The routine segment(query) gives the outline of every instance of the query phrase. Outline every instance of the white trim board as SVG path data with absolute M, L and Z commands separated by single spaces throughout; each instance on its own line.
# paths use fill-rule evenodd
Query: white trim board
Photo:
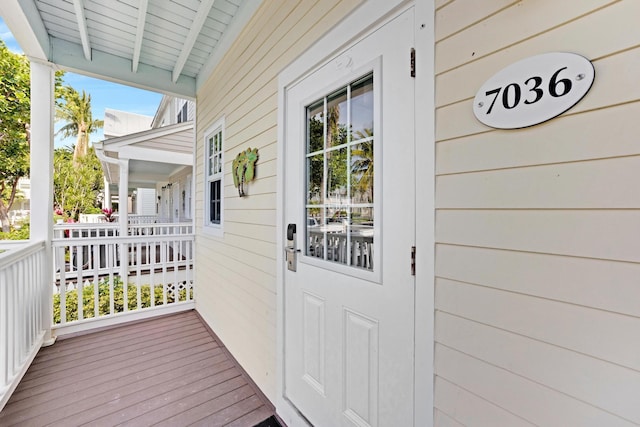
M 147 161 L 173 164 L 191 166 L 192 164 L 192 153 L 180 153 L 162 150 L 141 147 L 125 146 L 118 151 L 119 155 L 119 158 L 124 158 Z

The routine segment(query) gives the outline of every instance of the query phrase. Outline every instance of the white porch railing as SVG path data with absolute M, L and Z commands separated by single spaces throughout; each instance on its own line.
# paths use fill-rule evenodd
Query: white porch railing
M 53 329 L 59 335 L 130 320 L 132 316 L 142 318 L 166 312 L 174 312 L 193 308 L 193 278 L 194 236 L 191 224 L 129 224 L 127 236 L 120 236 L 117 223 L 97 224 L 57 224 L 54 228 L 53 246 L 55 275 L 53 305 Z
M 152 224 L 158 221 L 159 219 L 157 215 L 153 215 L 133 214 L 129 214 L 128 216 L 128 220 L 129 224 Z
M 128 222 L 131 224 L 151 224 L 159 221 L 157 215 L 130 214 L 128 214 Z M 105 214 L 99 213 L 101 214 L 79 214 L 79 222 L 87 224 L 88 223 L 103 223 L 107 222 Z M 118 213 L 114 213 L 112 217 L 115 222 L 118 218 Z
M 44 241 L 31 243 L 27 242 L 13 243 L 1 242 L 0 250 L 4 251 L 0 255 L 0 412 L 42 345 L 50 323 L 48 316 L 51 312 L 48 306 L 50 302 L 50 272 L 46 267 L 46 247 Z
M 127 217 L 127 221 L 131 224 L 152 224 L 158 222 L 170 222 L 163 218 L 162 218 L 157 215 L 128 214 Z M 116 212 L 113 216 L 113 220 L 117 222 L 119 216 Z

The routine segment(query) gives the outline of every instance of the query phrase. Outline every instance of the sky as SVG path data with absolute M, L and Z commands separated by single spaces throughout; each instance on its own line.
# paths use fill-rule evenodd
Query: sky
M 162 96 L 161 94 L 105 81 L 73 73 L 67 72 L 63 79 L 65 85 L 70 85 L 79 92 L 83 90 L 91 95 L 92 113 L 94 119 L 104 119 L 105 108 L 118 110 L 150 116 L 154 116 Z M 22 50 L 0 16 L 0 37 L 11 51 L 22 54 Z M 75 137 L 64 139 L 56 135 L 54 144 L 56 148 L 75 144 Z M 91 135 L 91 142 L 104 140 L 103 130 L 99 131 Z M 56 130 L 63 124 L 56 124 Z

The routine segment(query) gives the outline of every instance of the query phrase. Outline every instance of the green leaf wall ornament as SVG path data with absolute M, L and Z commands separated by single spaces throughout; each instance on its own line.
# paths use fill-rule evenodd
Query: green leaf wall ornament
M 247 150 L 240 152 L 232 162 L 232 173 L 235 187 L 238 188 L 239 196 L 243 198 L 246 194 L 244 188 L 244 184 L 255 179 L 255 165 L 259 157 L 257 148 L 252 149 L 248 148 Z

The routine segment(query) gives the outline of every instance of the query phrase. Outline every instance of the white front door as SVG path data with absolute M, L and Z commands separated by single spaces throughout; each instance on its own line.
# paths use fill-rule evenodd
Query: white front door
M 286 90 L 285 154 L 285 224 L 295 224 L 296 271 L 285 270 L 285 395 L 314 426 L 413 426 L 414 338 L 414 277 L 411 270 L 411 255 L 415 237 L 414 81 L 410 74 L 410 54 L 413 43 L 413 8 L 381 27 Z

